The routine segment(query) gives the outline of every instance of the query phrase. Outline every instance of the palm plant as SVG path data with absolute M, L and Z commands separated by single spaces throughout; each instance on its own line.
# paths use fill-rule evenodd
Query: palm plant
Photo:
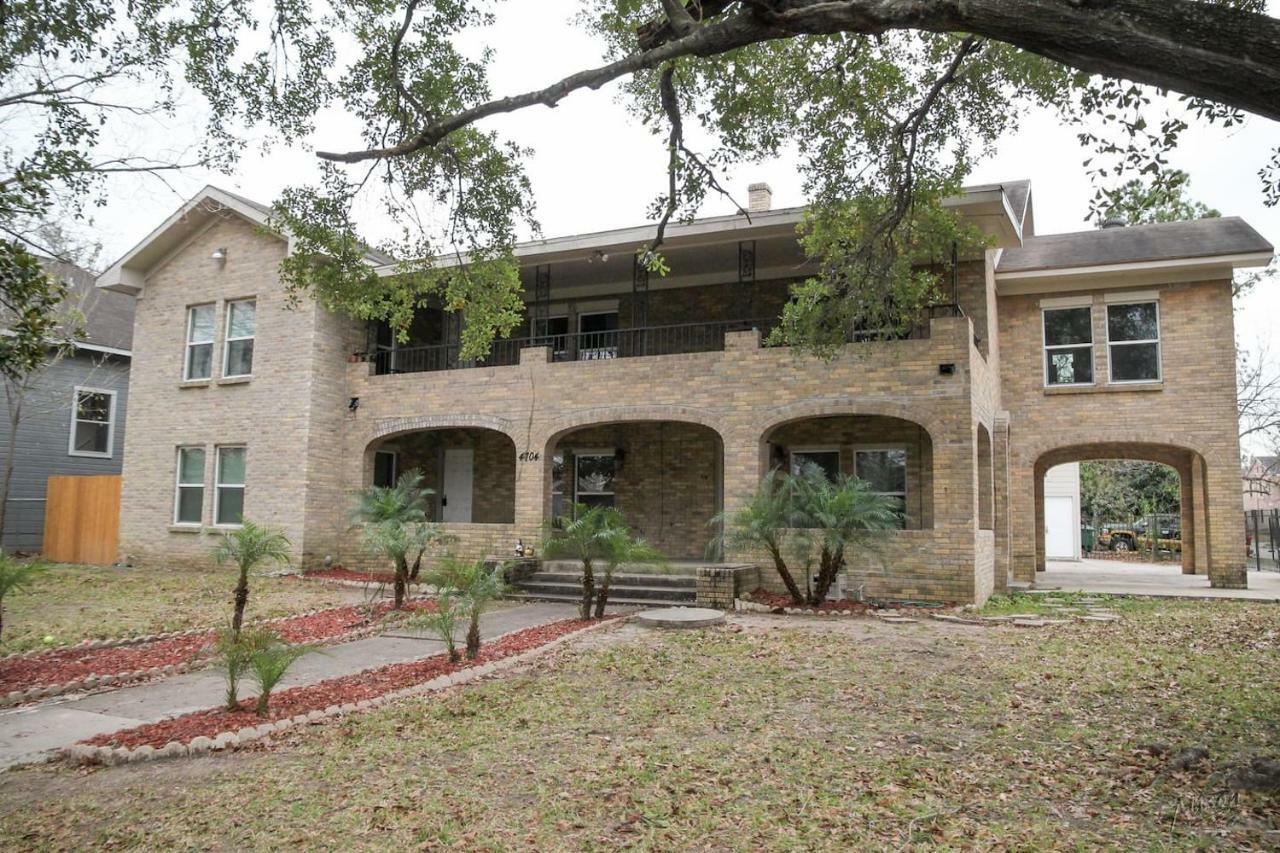
M 230 628 L 223 628 L 218 631 L 214 647 L 226 680 L 225 706 L 229 710 L 238 710 L 238 685 L 244 674 L 250 669 L 252 657 L 256 651 L 278 640 L 278 636 L 266 629 L 255 629 L 241 632 Z
M 747 552 L 763 549 L 773 561 L 775 570 L 794 602 L 803 603 L 804 597 L 787 564 L 787 552 L 793 548 L 797 526 L 794 506 L 795 482 L 775 467 L 766 474 L 756 492 L 742 509 L 718 514 L 711 523 L 723 531 L 712 544 L 712 549 L 719 549 L 722 553 L 730 551 Z
M 899 528 L 901 524 L 901 512 L 895 498 L 874 492 L 868 483 L 855 477 L 841 477 L 833 482 L 815 466 L 806 466 L 806 470 L 796 479 L 795 502 L 797 520 L 805 536 L 812 544 L 810 551 L 818 550 L 818 570 L 810 594 L 810 603 L 815 605 L 824 601 L 839 572 L 844 568 L 846 554 L 852 550 L 873 550 L 873 543 L 883 532 Z
M 542 550 L 544 558 L 566 558 L 580 561 L 582 570 L 582 597 L 580 607 L 580 619 L 591 619 L 591 606 L 596 594 L 594 568 L 597 562 L 607 562 L 621 518 L 616 509 L 573 504 L 572 516 L 553 520 L 545 526 Z
M 605 567 L 595 604 L 595 618 L 600 620 L 604 616 L 613 575 L 618 566 L 627 563 L 654 562 L 665 563 L 665 556 L 642 538 L 635 537 L 628 526 L 624 523 L 621 513 L 614 512 L 614 517 L 610 520 L 611 534 L 604 538 L 605 552 L 603 559 Z
M 17 560 L 0 551 L 0 638 L 3 631 L 3 607 L 5 598 L 10 594 L 29 588 L 34 581 L 49 568 L 48 564 L 39 560 L 26 562 Z
M 224 535 L 213 550 L 213 557 L 219 565 L 231 562 L 237 563 L 239 574 L 234 593 L 234 604 L 232 630 L 236 635 L 240 632 L 249 594 L 249 572 L 265 560 L 287 565 L 290 559 L 291 541 L 278 529 L 259 525 L 245 518 L 241 527 Z
M 266 716 L 271 693 L 293 663 L 316 648 L 314 644 L 288 645 L 276 635 L 273 640 L 264 643 L 252 651 L 249 657 L 249 665 L 259 692 L 256 700 L 255 711 L 259 716 Z
M 439 526 L 426 522 L 427 498 L 433 491 L 424 487 L 422 474 L 415 469 L 401 475 L 394 486 L 387 487 L 371 486 L 360 492 L 353 515 L 356 521 L 365 525 L 364 544 L 367 549 L 391 560 L 394 565 L 394 607 L 399 610 L 403 605 L 409 582 L 417 579 L 424 554 L 431 545 L 443 541 L 445 537 Z
M 855 477 L 841 477 L 833 481 L 816 465 L 807 465 L 799 472 L 789 476 L 774 468 L 762 480 L 759 489 L 745 507 L 733 513 L 723 513 L 712 523 L 722 523 L 724 531 L 716 544 L 735 550 L 764 549 L 773 561 L 777 572 L 794 603 L 817 605 L 824 601 L 839 572 L 845 567 L 847 554 L 854 549 L 873 549 L 874 541 L 886 531 L 901 527 L 901 513 L 895 498 L 874 492 L 867 483 Z M 810 560 L 817 551 L 818 575 L 803 593 L 788 565 L 788 560 Z
M 449 661 L 456 664 L 460 659 L 454 636 L 459 619 L 463 617 L 466 604 L 461 595 L 453 587 L 442 587 L 438 593 L 435 610 L 416 613 L 408 622 L 410 626 L 429 630 L 437 634 L 445 645 Z
M 468 659 L 475 659 L 481 646 L 480 617 L 485 607 L 505 592 L 506 587 L 500 571 L 490 567 L 483 561 L 469 561 L 447 556 L 434 574 L 432 582 L 441 590 L 448 590 L 459 596 L 460 604 L 468 620 L 468 631 L 466 637 L 466 655 Z

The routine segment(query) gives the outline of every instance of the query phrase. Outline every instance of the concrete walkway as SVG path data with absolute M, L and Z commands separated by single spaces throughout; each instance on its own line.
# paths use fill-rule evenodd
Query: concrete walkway
M 0 768 L 37 760 L 50 751 L 68 746 L 86 738 L 221 705 L 225 694 L 225 681 L 218 669 L 209 669 L 97 694 L 67 694 L 36 705 L 0 712 Z M 415 660 L 444 652 L 444 643 L 425 633 L 393 629 L 386 634 L 336 645 L 305 655 L 291 668 L 277 689 L 306 685 L 384 665 Z M 495 610 L 482 616 L 482 636 L 487 639 L 510 632 L 576 616 L 576 606 L 557 603 L 535 603 Z M 254 696 L 252 683 L 242 685 L 243 696 Z
M 1247 572 L 1248 589 L 1212 589 L 1206 575 L 1183 575 L 1177 563 L 1137 563 L 1086 559 L 1076 562 L 1047 562 L 1046 571 L 1037 573 L 1032 591 L 1057 590 L 1162 597 L 1214 598 L 1271 601 L 1280 601 L 1280 572 Z

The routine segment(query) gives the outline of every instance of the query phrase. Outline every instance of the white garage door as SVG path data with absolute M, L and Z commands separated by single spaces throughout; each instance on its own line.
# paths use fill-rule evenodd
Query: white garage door
M 1046 533 L 1045 542 L 1047 559 L 1078 559 L 1078 555 L 1075 551 L 1075 534 L 1073 527 L 1075 521 L 1074 502 L 1071 497 L 1055 497 L 1045 496 L 1045 515 Z

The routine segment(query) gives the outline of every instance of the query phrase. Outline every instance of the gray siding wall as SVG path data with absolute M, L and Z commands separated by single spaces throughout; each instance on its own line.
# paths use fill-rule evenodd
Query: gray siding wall
M 123 451 L 130 362 L 128 358 L 82 352 L 62 359 L 45 369 L 38 383 L 29 393 L 23 405 L 23 416 L 18 429 L 17 446 L 1 545 L 5 550 L 38 551 L 42 546 L 47 478 L 54 475 L 96 475 L 120 473 Z M 74 389 L 78 386 L 116 392 L 111 458 L 71 456 L 69 447 Z M 7 402 L 0 394 L 0 459 L 7 451 L 9 436 L 9 414 Z

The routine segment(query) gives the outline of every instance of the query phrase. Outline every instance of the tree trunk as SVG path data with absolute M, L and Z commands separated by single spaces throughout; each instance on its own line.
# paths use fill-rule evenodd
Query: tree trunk
M 418 580 L 423 556 L 425 549 L 418 552 L 408 576 L 409 581 L 415 582 Z
M 480 609 L 477 607 L 472 609 L 469 628 L 466 640 L 466 655 L 468 659 L 474 659 L 478 655 L 481 644 L 480 625 Z
M 0 638 L 4 637 L 3 636 L 3 601 L 4 600 L 0 599 Z
M 241 565 L 240 572 L 234 595 L 234 608 L 232 626 L 233 634 L 238 637 L 241 631 L 245 611 L 249 594 L 247 570 L 247 566 Z
M 267 715 L 268 710 L 269 694 L 263 691 L 257 698 L 257 702 L 255 707 L 255 711 L 258 716 L 263 717 Z
M 595 594 L 595 589 L 592 562 L 588 559 L 584 559 L 582 573 L 582 598 L 580 608 L 580 618 L 584 620 L 590 619 L 592 602 Z
M 20 424 L 22 400 L 21 393 L 14 400 L 14 395 L 10 394 L 9 419 L 9 432 L 4 463 L 3 475 L 0 479 L 0 539 L 3 535 L 7 506 L 11 482 L 15 464 L 18 424 Z
M 607 603 L 612 578 L 613 568 L 614 567 L 610 566 L 606 568 L 598 594 L 595 607 L 595 619 L 603 619 Z
M 397 559 L 394 581 L 394 609 L 402 609 L 406 597 L 408 568 L 406 560 L 402 557 Z
M 833 554 L 824 547 L 821 554 L 819 572 L 813 589 L 810 603 L 815 606 L 821 605 L 825 600 L 843 564 L 843 552 L 840 548 Z
M 797 605 L 803 604 L 805 599 L 787 566 L 776 544 L 769 543 L 766 547 L 774 562 L 776 570 L 793 601 Z

